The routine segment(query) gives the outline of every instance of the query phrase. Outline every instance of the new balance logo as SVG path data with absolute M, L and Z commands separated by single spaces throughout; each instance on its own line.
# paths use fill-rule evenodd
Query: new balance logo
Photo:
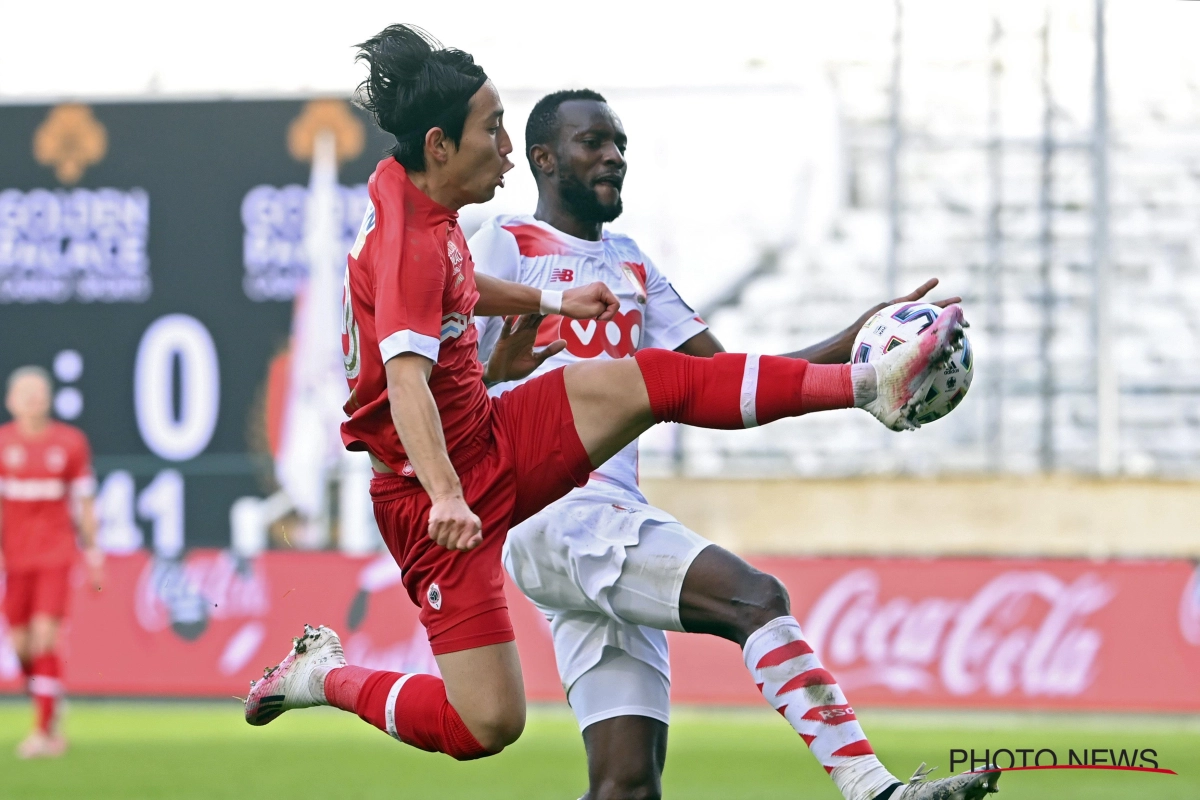
M 553 282 L 573 282 L 575 278 L 573 269 L 569 268 L 555 268 L 551 270 L 550 281 Z

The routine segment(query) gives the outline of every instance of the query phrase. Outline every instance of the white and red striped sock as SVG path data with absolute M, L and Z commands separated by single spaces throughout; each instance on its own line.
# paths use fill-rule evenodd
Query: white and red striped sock
M 831 673 L 824 669 L 818 657 L 806 641 L 795 617 L 785 616 L 773 620 L 752 634 L 743 648 L 744 662 L 767 702 L 787 720 L 805 742 L 847 800 L 871 800 L 899 781 L 878 760 L 850 705 Z

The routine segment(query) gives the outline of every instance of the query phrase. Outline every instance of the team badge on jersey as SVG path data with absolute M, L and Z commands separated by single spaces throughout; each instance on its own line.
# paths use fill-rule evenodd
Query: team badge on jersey
M 644 264 L 629 262 L 624 262 L 621 266 L 625 277 L 634 288 L 637 301 L 644 305 L 647 301 L 646 278 L 646 270 Z
M 427 599 L 430 606 L 435 610 L 440 610 L 442 603 L 442 595 L 439 587 L 437 583 L 432 583 L 427 592 Z

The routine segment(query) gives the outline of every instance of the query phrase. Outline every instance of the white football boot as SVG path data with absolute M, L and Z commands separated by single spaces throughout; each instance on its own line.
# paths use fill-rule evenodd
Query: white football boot
M 292 650 L 277 666 L 265 669 L 262 680 L 252 681 L 249 694 L 245 701 L 245 718 L 249 724 L 259 726 L 267 724 L 287 710 L 327 705 L 324 689 L 324 679 L 331 669 L 347 665 L 340 640 L 334 631 L 324 626 L 314 628 L 306 624 L 303 635 L 293 640 Z
M 997 784 L 1001 774 L 999 770 L 991 771 L 969 772 L 937 780 L 929 780 L 928 776 L 935 768 L 926 770 L 923 762 L 908 783 L 902 786 L 892 794 L 890 800 L 981 800 L 989 794 L 998 792 Z
M 962 347 L 964 321 L 962 309 L 957 305 L 952 305 L 942 311 L 938 318 L 915 339 L 892 349 L 869 363 L 875 367 L 876 373 L 875 397 L 862 407 L 890 429 L 898 431 L 918 429 L 920 425 L 916 420 L 922 403 L 939 371 L 945 367 L 953 353 Z

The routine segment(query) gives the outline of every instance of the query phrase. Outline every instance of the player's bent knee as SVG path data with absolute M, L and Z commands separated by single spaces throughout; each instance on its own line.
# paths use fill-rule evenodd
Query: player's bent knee
M 479 744 L 491 754 L 497 754 L 509 745 L 517 741 L 524 730 L 526 719 L 525 709 L 523 705 L 519 708 L 506 708 L 479 715 L 472 715 L 471 720 L 465 720 L 469 729 Z
M 755 570 L 752 574 L 747 576 L 743 592 L 739 593 L 743 601 L 738 609 L 739 625 L 744 635 L 748 635 L 774 619 L 790 614 L 790 598 L 784 584 L 775 576 Z

